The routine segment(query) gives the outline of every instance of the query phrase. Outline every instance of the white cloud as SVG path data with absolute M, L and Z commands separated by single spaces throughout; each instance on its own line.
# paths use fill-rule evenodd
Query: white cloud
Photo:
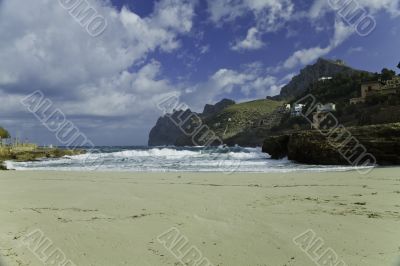
M 346 6 L 351 2 L 364 9 L 371 15 L 374 15 L 380 11 L 384 11 L 390 14 L 391 16 L 396 17 L 400 15 L 400 0 L 366 0 L 352 1 L 346 2 L 346 5 L 343 5 L 344 2 L 338 1 L 338 5 L 330 5 L 330 2 L 325 0 L 315 0 L 312 6 L 309 11 L 308 16 L 312 19 L 318 19 L 323 17 L 328 12 L 333 12 L 338 11 L 345 6 Z M 335 3 L 334 1 L 330 1 L 333 3 Z
M 368 11 L 373 14 L 375 14 L 380 11 L 384 11 L 390 14 L 395 17 L 399 16 L 400 14 L 400 0 L 363 0 L 361 1 L 357 1 L 358 5 L 359 5 L 364 8 Z
M 259 32 L 257 28 L 254 27 L 249 29 L 247 35 L 245 39 L 241 41 L 237 41 L 235 45 L 231 46 L 232 50 L 238 51 L 247 50 L 256 50 L 261 48 L 265 45 L 261 39 L 260 36 Z
M 295 52 L 284 62 L 283 67 L 287 69 L 290 69 L 295 67 L 301 64 L 301 65 L 305 65 L 310 63 L 316 59 L 325 55 L 331 51 L 331 50 L 330 46 L 324 48 L 318 47 L 314 47 L 307 49 L 299 50 Z
M 217 89 L 218 93 L 231 93 L 233 89 L 237 87 L 237 86 L 241 86 L 241 87 L 245 84 L 255 79 L 252 75 L 245 73 L 240 73 L 236 71 L 228 69 L 219 69 L 210 79 L 210 84 L 211 82 L 216 89 Z
M 297 50 L 282 63 L 275 67 L 268 69 L 272 72 L 277 72 L 308 64 L 316 60 L 317 58 L 325 56 L 344 42 L 354 33 L 354 28 L 345 24 L 339 14 L 337 12 L 334 24 L 334 34 L 327 46 L 321 46 L 321 45 L 305 49 Z M 326 27 L 322 27 L 320 23 L 326 23 L 324 16 L 329 12 L 334 13 L 339 11 L 330 6 L 329 1 L 323 0 L 315 0 L 308 11 L 298 11 L 293 14 L 293 20 L 297 20 L 307 18 L 314 26 L 316 31 L 319 32 L 323 29 L 327 31 Z M 400 15 L 400 0 L 364 0 L 355 2 L 361 7 L 365 9 L 368 14 L 373 16 L 379 12 L 384 11 L 395 17 Z M 358 50 L 350 51 L 352 52 L 360 51 Z
M 80 96 L 87 100 L 85 105 L 79 102 L 70 102 L 64 103 L 64 110 L 73 115 L 89 115 L 112 116 L 126 116 L 138 114 L 145 116 L 150 113 L 153 114 L 157 112 L 154 108 L 154 98 L 158 95 L 173 90 L 174 88 L 167 79 L 163 79 L 160 75 L 161 71 L 161 65 L 158 61 L 153 61 L 140 68 L 137 72 L 133 73 L 125 71 L 114 77 L 109 79 L 102 79 L 97 83 L 85 86 Z
M 141 61 L 151 52 L 159 48 L 164 51 L 171 51 L 179 46 L 178 35 L 188 33 L 192 29 L 193 5 L 187 1 L 171 0 L 163 0 L 156 4 L 154 12 L 147 17 L 142 18 L 126 8 L 119 11 L 99 1 L 94 0 L 89 2 L 107 19 L 108 27 L 102 35 L 96 38 L 91 37 L 56 1 L 38 0 L 6 0 L 1 3 L 0 16 L 0 61 L 8 64 L 0 64 L 0 89 L 10 94 L 25 94 L 40 88 L 47 96 L 57 95 L 60 105 L 82 107 L 94 115 L 105 115 L 122 114 L 121 108 L 95 108 L 96 104 L 102 96 L 111 100 L 131 100 L 129 109 L 132 115 L 139 115 L 137 108 L 131 107 L 142 103 L 152 92 L 169 89 L 167 82 L 156 79 L 160 69 L 159 63 L 152 62 L 135 73 L 129 73 L 128 70 L 132 65 Z
M 294 10 L 294 4 L 289 0 L 239 0 L 235 1 L 227 0 L 208 0 L 210 18 L 213 22 L 218 23 L 231 22 L 251 12 L 255 18 L 258 25 L 268 31 L 273 31 L 277 29 L 280 23 L 288 21 Z
M 308 15 L 309 18 L 313 20 L 314 19 L 321 18 L 324 13 L 329 10 L 330 7 L 327 0 L 315 0 L 310 9 L 307 15 Z
M 34 117 L 18 112 L 22 110 L 19 100 L 33 91 L 39 89 L 70 117 L 78 121 L 85 117 L 83 127 L 90 123 L 102 127 L 106 124 L 114 128 L 122 127 L 122 123 L 131 127 L 150 127 L 152 122 L 149 118 L 157 117 L 158 113 L 152 100 L 155 95 L 172 90 L 168 80 L 162 77 L 161 65 L 156 61 L 148 61 L 148 55 L 158 49 L 169 53 L 180 46 L 179 36 L 191 32 L 194 7 L 190 0 L 159 0 L 152 13 L 145 17 L 141 17 L 125 7 L 117 11 L 108 1 L 98 0 L 88 0 L 107 21 L 108 26 L 103 34 L 95 38 L 91 37 L 64 8 L 59 5 L 59 1 L 37 0 L 2 0 L 0 7 L 0 63 L 0 95 L 7 100 L 7 104 L 1 104 L 2 117 L 11 116 Z M 15 123 L 21 123 L 16 117 Z
M 261 39 L 262 35 L 269 32 L 275 32 L 283 28 L 286 23 L 291 20 L 294 10 L 294 5 L 291 0 L 239 0 L 235 1 L 227 0 L 208 0 L 210 20 L 219 26 L 221 26 L 226 23 L 233 23 L 237 19 L 250 14 L 254 17 L 254 25 L 248 30 L 247 37 L 241 41 L 237 41 L 231 48 L 236 51 L 251 50 L 259 49 L 264 46 L 264 44 Z
M 218 70 L 210 76 L 206 82 L 200 83 L 187 89 L 185 93 L 182 97 L 194 110 L 201 110 L 204 104 L 218 101 L 227 95 L 233 93 L 237 95 L 236 100 L 241 100 L 263 98 L 279 94 L 281 87 L 285 84 L 287 77 L 281 80 L 274 76 L 267 74 L 264 66 L 259 61 L 251 64 L 245 65 L 239 70 L 224 68 Z
M 205 54 L 209 52 L 210 50 L 210 45 L 204 45 L 199 47 L 200 53 L 201 54 Z
M 276 68 L 275 71 L 278 71 L 282 69 L 290 69 L 295 67 L 299 65 L 305 65 L 310 63 L 314 61 L 318 58 L 326 55 L 341 44 L 348 38 L 349 38 L 354 31 L 354 29 L 346 25 L 338 19 L 335 23 L 334 35 L 330 41 L 329 45 L 322 47 L 318 46 L 306 49 L 299 50 L 294 52 L 290 57 L 286 59 L 284 63 Z
M 18 101 L 23 96 L 37 89 L 41 90 L 61 108 L 74 117 L 84 116 L 95 125 L 103 125 L 101 119 L 112 118 L 116 120 L 129 119 L 130 123 L 140 124 L 144 119 L 147 124 L 154 123 L 147 118 L 158 116 L 153 104 L 154 96 L 173 90 L 183 90 L 184 86 L 180 84 L 173 84 L 163 76 L 163 68 L 159 62 L 148 57 L 153 51 L 169 53 L 181 48 L 180 35 L 192 33 L 195 0 L 157 0 L 152 13 L 143 18 L 127 8 L 117 9 L 111 6 L 109 0 L 88 0 L 107 19 L 108 27 L 102 36 L 93 39 L 59 4 L 57 0 L 0 0 L 0 88 L 0 97 L 4 100 L 0 107 L 2 116 L 23 111 Z M 303 12 L 294 9 L 296 0 L 208 0 L 209 8 L 209 19 L 217 25 L 236 24 L 238 19 L 253 17 L 250 25 L 246 24 L 247 35 L 237 39 L 231 48 L 237 51 L 260 49 L 265 45 L 262 40 L 266 34 L 280 30 L 286 25 L 299 19 L 308 19 L 318 27 L 326 25 L 318 22 L 327 23 L 325 13 L 335 11 L 327 5 L 327 0 L 315 0 L 312 8 Z M 236 91 L 249 98 L 277 94 L 283 82 L 274 76 L 268 75 L 263 66 L 253 64 L 238 70 L 228 66 L 214 68 L 209 78 L 199 84 L 187 86 L 185 97 L 201 107 L 207 102 L 218 100 L 226 94 Z M 278 68 L 283 71 L 309 63 L 321 56 L 325 56 L 349 38 L 352 30 L 343 23 L 336 21 L 334 25 L 334 33 L 327 44 L 294 51 Z M 399 0 L 362 0 L 358 1 L 373 15 L 383 10 L 392 16 L 399 16 Z M 196 46 L 199 54 L 204 54 L 210 51 L 210 44 L 204 43 L 203 36 Z M 184 48 L 177 53 L 177 57 L 184 55 Z M 188 57 L 197 57 L 189 51 Z M 87 118 L 99 117 L 99 120 Z

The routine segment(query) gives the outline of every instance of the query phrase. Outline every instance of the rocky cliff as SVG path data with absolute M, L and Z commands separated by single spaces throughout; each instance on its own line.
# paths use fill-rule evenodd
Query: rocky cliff
M 214 105 L 210 105 L 210 104 L 205 105 L 204 110 L 202 114 L 202 116 L 207 117 L 215 114 L 222 111 L 223 110 L 230 106 L 235 104 L 235 101 L 228 99 L 224 99 Z
M 264 142 L 263 147 L 263 151 L 271 155 L 272 159 L 280 159 L 287 156 L 289 160 L 296 161 L 300 163 L 311 164 L 334 165 L 349 165 L 349 162 L 343 154 L 355 154 L 352 159 L 356 159 L 357 151 L 355 148 L 358 142 L 352 141 L 347 143 L 339 136 L 346 132 L 342 129 L 335 131 L 334 135 L 325 136 L 316 130 L 303 131 L 267 137 Z M 387 124 L 371 126 L 353 127 L 347 129 L 356 140 L 365 147 L 367 152 L 373 155 L 376 159 L 379 165 L 396 165 L 400 164 L 400 123 Z M 358 146 L 360 152 L 363 150 Z M 328 130 L 323 133 L 328 133 Z
M 280 99 L 285 99 L 290 100 L 302 94 L 308 89 L 310 85 L 318 81 L 322 77 L 333 77 L 341 73 L 347 75 L 351 75 L 357 72 L 364 72 L 347 66 L 340 60 L 335 61 L 321 58 L 314 64 L 308 66 L 301 70 L 300 74 L 294 77 L 287 85 L 282 88 L 280 95 L 275 98 Z
M 150 130 L 148 145 L 151 146 L 161 146 L 176 145 L 177 141 L 185 136 L 181 129 L 172 121 L 180 121 L 176 118 L 184 119 L 188 117 L 193 113 L 189 110 L 184 111 L 180 110 L 170 115 L 166 115 L 159 118 L 155 126 Z
M 176 111 L 172 114 L 166 115 L 159 118 L 155 126 L 150 130 L 148 145 L 151 146 L 166 146 L 170 145 L 181 146 L 192 145 L 190 141 L 181 129 L 177 125 L 174 121 L 183 121 L 187 119 L 191 114 L 196 114 L 199 118 L 203 120 L 214 115 L 228 107 L 235 104 L 234 100 L 224 99 L 214 105 L 207 104 L 204 109 L 203 113 L 195 113 L 190 110 L 182 111 L 183 110 Z M 187 121 L 189 122 L 184 124 L 187 128 L 194 125 L 200 121 Z
M 264 99 L 237 104 L 233 101 L 225 99 L 214 105 L 206 105 L 203 112 L 196 115 L 201 119 L 200 123 L 209 128 L 211 132 L 217 136 L 226 144 L 232 146 L 236 145 L 245 146 L 260 146 L 265 137 L 268 124 L 276 123 L 280 122 L 280 114 L 275 112 L 283 103 L 278 101 L 268 100 Z M 159 119 L 155 127 L 151 130 L 149 138 L 149 146 L 156 146 L 173 145 L 178 146 L 193 146 L 192 136 L 185 135 L 182 130 L 174 124 L 170 116 L 165 116 Z M 199 121 L 189 121 L 184 125 L 190 132 L 190 128 L 198 128 Z M 192 112 L 188 111 L 184 114 L 180 111 L 173 114 L 174 117 L 182 116 L 181 121 L 188 117 Z
M 347 108 L 346 103 L 359 92 L 361 83 L 370 73 L 354 69 L 345 65 L 342 61 L 335 61 L 319 58 L 315 64 L 306 67 L 283 88 L 279 96 L 237 104 L 231 100 L 225 99 L 214 105 L 206 105 L 203 112 L 198 114 L 202 124 L 208 126 L 226 145 L 261 146 L 265 137 L 277 131 L 281 132 L 294 129 L 300 126 L 298 122 L 287 114 L 284 118 L 278 109 L 286 102 L 298 99 L 311 92 L 319 101 L 337 103 L 337 116 L 345 121 L 347 125 L 362 125 L 366 123 L 360 123 L 359 119 L 350 116 L 360 116 L 358 112 L 351 112 L 351 108 Z M 160 118 L 155 126 L 151 131 L 148 142 L 150 146 L 162 146 L 166 145 L 185 146 L 193 145 L 190 136 L 189 138 L 172 122 L 170 117 L 165 116 Z M 317 82 L 322 77 L 333 77 L 329 82 Z M 185 126 L 194 128 L 196 121 L 189 121 Z M 182 111 L 174 112 L 173 116 L 180 116 Z M 186 115 L 193 114 L 189 111 Z M 361 112 L 363 108 L 357 108 Z

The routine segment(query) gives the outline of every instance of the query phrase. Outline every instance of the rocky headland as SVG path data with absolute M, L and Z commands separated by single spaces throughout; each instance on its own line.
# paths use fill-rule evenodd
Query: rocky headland
M 400 123 L 345 128 L 340 128 L 330 131 L 308 130 L 277 135 L 267 137 L 263 144 L 263 152 L 270 154 L 272 159 L 281 159 L 285 157 L 294 161 L 307 164 L 336 165 L 350 165 L 349 159 L 352 159 L 349 155 L 354 154 L 353 159 L 362 152 L 362 146 L 365 147 L 365 151 L 375 157 L 377 165 L 396 165 L 400 164 Z
M 199 123 L 208 126 L 227 146 L 260 147 L 274 159 L 280 159 L 286 157 L 300 163 L 330 165 L 348 165 L 351 160 L 339 153 L 342 151 L 351 152 L 352 145 L 360 150 L 359 144 L 376 159 L 377 163 L 381 165 L 395 165 L 400 164 L 400 93 L 392 93 L 389 89 L 387 94 L 378 93 L 370 97 L 361 103 L 352 103 L 353 98 L 362 97 L 362 85 L 373 83 L 383 83 L 387 80 L 396 80 L 396 72 L 384 68 L 381 73 L 373 73 L 348 67 L 342 60 L 331 60 L 320 58 L 312 65 L 307 66 L 286 85 L 282 89 L 279 95 L 249 102 L 237 103 L 231 100 L 225 99 L 214 105 L 206 105 L 202 113 L 194 113 L 190 110 L 181 110 L 160 118 L 150 133 L 149 140 L 149 146 L 193 146 L 192 139 L 183 133 L 182 129 L 174 123 L 171 118 L 179 117 L 182 121 L 194 114 L 198 115 L 198 120 L 190 119 L 184 124 L 186 128 L 196 128 Z M 338 130 L 327 139 L 326 134 L 314 129 L 313 123 L 315 118 L 311 115 L 307 117 L 299 114 L 293 114 L 294 107 L 300 100 L 310 95 L 322 105 L 328 104 L 334 108 L 329 112 L 343 127 L 342 131 L 350 132 L 356 143 L 345 143 L 339 137 L 335 140 L 335 136 L 345 133 Z

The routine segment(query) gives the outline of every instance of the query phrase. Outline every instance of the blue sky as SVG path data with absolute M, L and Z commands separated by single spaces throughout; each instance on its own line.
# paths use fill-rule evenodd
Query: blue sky
M 174 92 L 193 110 L 200 111 L 205 103 L 214 103 L 226 96 L 240 102 L 278 94 L 281 88 L 303 67 L 314 62 L 319 57 L 344 59 L 349 66 L 370 71 L 379 71 L 384 67 L 395 68 L 399 60 L 400 35 L 400 0 L 362 0 L 354 1 L 368 16 L 376 21 L 376 29 L 366 36 L 361 36 L 346 21 L 328 0 L 110 0 L 91 0 L 86 2 L 108 23 L 102 35 L 93 38 L 69 11 L 57 1 L 33 0 L 28 2 L 21 0 L 2 0 L 0 5 L 0 97 L 3 102 L 0 106 L 0 124 L 10 129 L 13 135 L 44 144 L 57 144 L 57 138 L 44 127 L 20 104 L 20 100 L 33 91 L 39 90 L 83 132 L 97 145 L 139 145 L 147 143 L 148 132 L 161 114 L 155 105 L 160 96 Z

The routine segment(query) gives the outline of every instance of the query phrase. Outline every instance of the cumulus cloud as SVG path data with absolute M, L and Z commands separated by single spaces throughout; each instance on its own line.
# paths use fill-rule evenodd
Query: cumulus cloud
M 177 34 L 189 31 L 191 26 L 192 8 L 188 5 L 177 5 L 178 1 L 166 0 L 157 5 L 155 11 L 150 17 L 142 18 L 125 8 L 118 12 L 114 8 L 102 5 L 97 1 L 91 2 L 106 18 L 109 25 L 104 34 L 98 38 L 92 38 L 56 1 L 34 0 L 28 2 L 21 0 L 7 0 L 2 3 L 0 11 L 0 32 L 2 39 L 0 46 L 0 61 L 9 63 L 0 65 L 1 85 L 14 86 L 21 90 L 22 84 L 38 85 L 44 89 L 51 88 L 59 90 L 61 86 L 72 90 L 79 85 L 95 82 L 101 78 L 110 78 L 127 68 L 138 60 L 145 57 L 147 53 L 159 47 L 164 50 L 169 51 L 177 47 L 178 43 L 176 39 Z M 47 9 L 43 14 L 42 9 Z M 165 15 L 166 11 L 170 16 Z
M 354 29 L 344 24 L 344 22 L 337 20 L 335 23 L 334 35 L 327 46 L 325 47 L 318 46 L 306 49 L 299 50 L 294 52 L 291 56 L 284 61 L 285 62 L 274 70 L 277 71 L 284 69 L 291 69 L 300 65 L 305 65 L 310 63 L 314 61 L 318 58 L 326 55 L 341 44 L 348 38 L 351 36 L 354 31 Z
M 174 89 L 170 84 L 169 80 L 162 78 L 161 73 L 162 72 L 161 65 L 158 61 L 153 61 L 143 66 L 137 71 L 133 73 L 125 71 L 111 78 L 104 78 L 91 85 L 85 85 L 80 95 L 84 99 L 86 99 L 84 106 L 81 102 L 71 101 L 63 104 L 66 111 L 72 115 L 80 115 L 110 117 L 120 117 L 133 115 L 141 117 L 158 112 L 154 108 L 153 102 L 155 97 L 161 93 L 165 93 Z
M 309 48 L 298 50 L 291 55 L 282 63 L 274 67 L 269 68 L 270 71 L 275 72 L 281 71 L 308 64 L 314 61 L 318 58 L 328 55 L 332 50 L 336 48 L 344 42 L 354 33 L 355 29 L 351 26 L 347 25 L 340 16 L 339 12 L 343 6 L 334 6 L 330 5 L 329 1 L 323 0 L 315 0 L 308 11 L 298 11 L 293 15 L 293 19 L 297 20 L 302 19 L 308 19 L 310 22 L 315 24 L 316 31 L 320 31 L 320 25 L 318 24 L 323 17 L 328 13 L 336 13 L 336 18 L 334 24 L 334 33 L 328 45 L 324 46 L 319 45 Z M 354 2 L 350 1 L 347 3 L 355 3 L 359 8 L 364 8 L 367 15 L 374 15 L 381 11 L 388 12 L 391 16 L 396 17 L 400 15 L 400 0 L 366 0 Z M 360 49 L 349 51 L 352 52 L 360 51 Z
M 245 39 L 241 41 L 237 41 L 231 48 L 236 51 L 249 50 L 256 50 L 261 48 L 265 45 L 261 39 L 260 36 L 259 32 L 257 28 L 254 27 L 249 29 L 247 35 Z
M 204 103 L 210 103 L 218 101 L 223 97 L 227 97 L 225 95 L 234 93 L 237 97 L 235 99 L 240 101 L 243 100 L 262 98 L 279 94 L 280 90 L 285 84 L 289 76 L 280 79 L 272 75 L 268 75 L 265 67 L 262 63 L 256 62 L 242 66 L 239 70 L 227 68 L 222 68 L 213 73 L 205 82 L 199 83 L 189 88 L 181 97 L 195 110 L 201 110 Z
M 254 25 L 248 31 L 247 36 L 243 41 L 238 41 L 231 48 L 236 51 L 251 50 L 259 49 L 264 45 L 261 39 L 262 35 L 269 32 L 274 32 L 281 29 L 292 17 L 294 10 L 294 5 L 291 0 L 239 0 L 235 1 L 227 0 L 208 0 L 209 12 L 211 21 L 220 26 L 226 23 L 231 23 L 238 19 L 250 14 L 254 17 Z
M 232 21 L 245 15 L 250 12 L 256 19 L 257 24 L 267 30 L 274 31 L 280 26 L 282 22 L 288 21 L 294 10 L 294 4 L 289 0 L 266 0 L 262 1 L 258 0 L 239 0 L 235 1 L 227 0 L 217 0 L 219 1 L 208 0 L 210 18 L 213 22 L 218 23 L 232 22 Z
M 107 20 L 108 26 L 103 34 L 96 38 L 89 35 L 64 8 L 60 6 L 58 1 L 38 0 L 3 0 L 0 7 L 0 62 L 0 92 L 10 98 L 8 112 L 20 109 L 18 99 L 35 90 L 41 90 L 69 115 L 86 115 L 110 117 L 119 115 L 128 116 L 133 120 L 143 116 L 144 110 L 153 110 L 152 95 L 171 89 L 167 80 L 161 77 L 161 64 L 153 61 L 141 65 L 147 58 L 148 54 L 158 49 L 164 52 L 170 52 L 181 46 L 177 36 L 191 32 L 194 7 L 190 1 L 174 0 L 161 0 L 156 4 L 152 13 L 144 18 L 124 7 L 119 11 L 105 1 L 91 0 L 90 4 Z
M 330 40 L 322 39 L 326 44 L 316 44 L 304 49 L 296 48 L 288 54 L 274 70 L 282 70 L 282 77 L 291 69 L 310 63 L 319 57 L 327 55 L 350 37 L 353 30 L 338 19 L 334 22 L 323 15 L 336 12 L 323 0 L 314 0 L 309 10 L 296 10 L 299 6 L 295 0 L 208 0 L 208 23 L 194 23 L 196 0 L 156 0 L 154 10 L 144 17 L 125 7 L 116 10 L 109 0 L 89 0 L 90 4 L 107 20 L 108 26 L 103 34 L 93 39 L 56 0 L 0 0 L 0 97 L 2 101 L 0 108 L 2 123 L 32 125 L 27 119 L 28 115 L 19 103 L 24 96 L 38 89 L 43 91 L 54 103 L 82 126 L 96 129 L 100 127 L 114 130 L 131 125 L 138 127 L 150 127 L 160 113 L 153 104 L 158 95 L 177 90 L 191 106 L 201 108 L 205 103 L 214 102 L 228 94 L 239 94 L 246 98 L 261 98 L 279 93 L 281 86 L 291 78 L 290 74 L 282 79 L 268 73 L 265 66 L 256 63 L 237 68 L 231 65 L 209 65 L 203 81 L 196 77 L 196 83 L 177 78 L 175 82 L 164 76 L 163 56 L 156 60 L 151 57 L 164 53 L 176 53 L 176 58 L 188 58 L 203 68 L 200 57 L 214 58 L 215 49 L 212 42 L 205 44 L 206 37 L 195 40 L 196 52 L 192 51 L 190 45 L 180 49 L 185 43 L 181 37 L 186 34 L 194 40 L 193 26 L 200 24 L 198 31 L 204 33 L 204 25 L 221 27 L 236 26 L 238 21 L 245 21 L 246 33 L 239 37 L 232 35 L 230 49 L 236 51 L 256 50 L 265 46 L 263 39 L 269 34 L 275 33 L 291 23 L 296 23 L 300 20 L 308 20 L 325 32 L 332 32 Z M 394 17 L 399 16 L 399 0 L 366 0 L 358 2 L 373 15 L 383 10 Z M 193 73 L 180 73 L 176 75 L 189 76 Z M 141 129 L 146 136 L 148 131 Z
M 350 3 L 354 3 L 358 7 L 365 9 L 369 14 L 374 15 L 380 11 L 384 11 L 390 14 L 391 16 L 396 17 L 400 15 L 400 0 L 372 0 L 352 1 L 346 2 L 345 6 L 342 2 L 338 1 L 336 6 L 334 1 L 330 1 L 334 4 L 332 6 L 329 1 L 323 0 L 315 0 L 313 4 L 310 9 L 308 14 L 310 18 L 315 19 L 322 18 L 326 13 L 330 12 L 337 11 L 346 6 Z

